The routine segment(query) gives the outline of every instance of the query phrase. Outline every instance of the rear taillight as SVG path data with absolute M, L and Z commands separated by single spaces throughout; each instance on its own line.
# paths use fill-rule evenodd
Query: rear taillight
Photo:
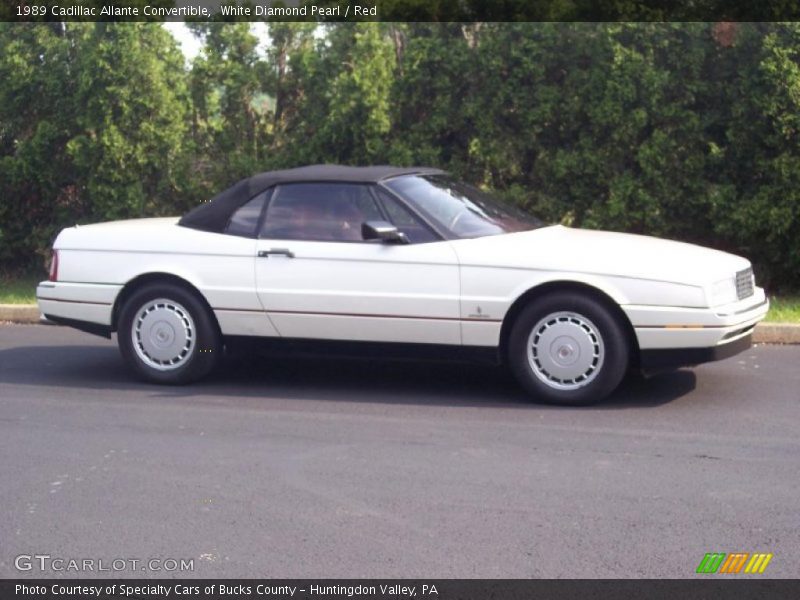
M 58 281 L 58 273 L 59 259 L 57 250 L 53 250 L 52 253 L 49 270 L 49 281 L 54 282 Z

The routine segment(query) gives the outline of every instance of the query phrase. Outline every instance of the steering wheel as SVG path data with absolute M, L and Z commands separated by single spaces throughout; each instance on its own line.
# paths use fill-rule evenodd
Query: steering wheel
M 455 227 L 457 223 L 461 220 L 465 213 L 465 211 L 459 211 L 453 218 L 450 223 L 448 228 L 452 231 L 455 231 Z

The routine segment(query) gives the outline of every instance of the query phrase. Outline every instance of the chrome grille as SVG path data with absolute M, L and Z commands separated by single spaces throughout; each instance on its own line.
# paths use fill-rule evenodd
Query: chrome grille
M 752 267 L 738 272 L 737 271 L 735 280 L 736 284 L 737 297 L 739 300 L 747 298 L 754 294 L 754 277 Z

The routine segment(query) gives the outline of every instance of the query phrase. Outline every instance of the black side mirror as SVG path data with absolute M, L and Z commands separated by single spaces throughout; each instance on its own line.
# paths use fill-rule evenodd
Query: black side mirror
M 409 243 L 407 236 L 390 223 L 386 221 L 368 221 L 363 223 L 361 228 L 363 240 L 379 240 L 384 243 L 396 243 L 405 244 Z

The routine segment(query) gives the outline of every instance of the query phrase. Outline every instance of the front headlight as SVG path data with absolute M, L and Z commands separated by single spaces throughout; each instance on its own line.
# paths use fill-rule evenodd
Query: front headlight
M 738 300 L 736 284 L 735 278 L 733 276 L 720 280 L 711 285 L 710 292 L 710 305 L 714 306 L 732 303 Z

